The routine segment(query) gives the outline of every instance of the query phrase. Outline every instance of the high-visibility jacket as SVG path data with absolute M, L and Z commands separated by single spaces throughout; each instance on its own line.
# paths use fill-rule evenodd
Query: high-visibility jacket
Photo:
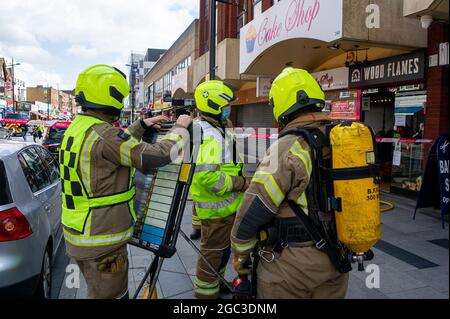
M 120 193 L 107 196 L 97 197 L 90 197 L 89 193 L 77 171 L 79 166 L 82 147 L 86 132 L 93 126 L 99 124 L 105 124 L 106 122 L 91 116 L 78 115 L 74 121 L 66 131 L 61 145 L 60 156 L 60 167 L 62 191 L 62 221 L 63 225 L 82 234 L 75 236 L 65 229 L 64 230 L 65 237 L 72 245 L 87 246 L 94 246 L 111 245 L 126 242 L 132 237 L 133 231 L 133 226 L 123 232 L 114 234 L 106 234 L 99 236 L 91 236 L 88 217 L 92 209 L 96 208 L 113 206 L 122 203 L 128 203 L 129 209 L 135 222 L 136 218 L 133 207 L 133 199 L 135 195 L 135 188 L 133 184 L 134 168 L 130 168 L 129 186 L 127 191 Z M 90 151 L 83 155 L 86 157 L 86 165 L 90 164 Z
M 243 163 L 234 163 L 235 154 L 233 154 L 233 138 L 228 132 L 224 132 L 220 129 L 212 125 L 208 121 L 202 120 L 194 120 L 194 126 L 201 126 L 202 136 L 202 141 L 197 158 L 196 165 L 196 169 L 190 189 L 191 194 L 198 216 L 201 220 L 223 218 L 227 217 L 235 213 L 241 205 L 243 197 L 243 193 L 239 192 L 235 184 L 238 177 L 242 176 L 243 167 Z

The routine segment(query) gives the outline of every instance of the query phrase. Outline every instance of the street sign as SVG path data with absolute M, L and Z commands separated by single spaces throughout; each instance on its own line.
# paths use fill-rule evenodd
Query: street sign
M 415 219 L 418 208 L 435 207 L 441 207 L 441 212 L 442 226 L 445 228 L 444 216 L 449 214 L 449 192 L 450 188 L 449 181 L 449 134 L 444 134 L 435 142 L 431 148 L 428 159 L 415 211 L 414 216 Z

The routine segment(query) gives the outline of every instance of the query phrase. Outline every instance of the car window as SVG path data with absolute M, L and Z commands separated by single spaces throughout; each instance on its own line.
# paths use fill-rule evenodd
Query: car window
M 0 160 L 0 206 L 12 203 L 12 200 L 8 182 L 8 178 L 6 174 L 6 170 L 3 161 Z
M 64 136 L 66 129 L 54 128 L 50 128 L 49 130 L 48 139 L 51 140 L 62 140 Z
M 18 158 L 20 164 L 25 176 L 27 181 L 30 188 L 33 193 L 37 192 L 39 189 L 32 172 L 31 168 L 30 168 L 22 155 L 19 155 Z
M 36 192 L 45 188 L 51 185 L 51 182 L 46 168 L 42 160 L 34 148 L 29 148 L 24 151 L 21 154 L 31 173 L 34 181 L 30 186 L 33 192 Z
M 51 183 L 55 183 L 60 177 L 59 172 L 59 168 L 58 163 L 55 157 L 48 152 L 48 151 L 41 147 L 36 148 L 43 161 L 46 163 L 49 170 L 50 179 Z

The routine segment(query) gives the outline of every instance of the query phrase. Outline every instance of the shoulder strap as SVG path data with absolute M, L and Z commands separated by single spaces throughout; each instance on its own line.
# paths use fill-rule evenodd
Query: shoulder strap
M 330 243 L 326 236 L 323 236 L 319 228 L 315 226 L 301 208 L 294 202 L 289 200 L 288 203 L 291 208 L 299 219 L 314 242 L 317 249 L 327 254 L 330 260 L 337 270 L 341 273 L 346 273 L 352 270 L 351 264 L 346 256 L 341 254 L 339 248 Z
M 327 185 L 323 181 L 325 180 L 321 178 L 322 172 L 326 167 L 323 157 L 323 147 L 329 144 L 329 138 L 318 128 L 304 128 L 296 127 L 285 132 L 279 137 L 281 138 L 288 135 L 295 135 L 301 137 L 303 137 L 311 149 L 311 153 L 312 171 L 310 184 L 307 189 L 308 203 L 312 212 L 315 212 L 310 216 L 317 224 L 322 216 L 317 216 L 329 212 L 328 203 Z

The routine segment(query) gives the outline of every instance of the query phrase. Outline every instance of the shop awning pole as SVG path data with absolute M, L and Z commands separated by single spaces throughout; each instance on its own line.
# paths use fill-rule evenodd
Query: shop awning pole
M 210 42 L 209 49 L 210 55 L 209 76 L 209 80 L 215 80 L 216 57 L 216 4 L 216 0 L 210 0 Z

